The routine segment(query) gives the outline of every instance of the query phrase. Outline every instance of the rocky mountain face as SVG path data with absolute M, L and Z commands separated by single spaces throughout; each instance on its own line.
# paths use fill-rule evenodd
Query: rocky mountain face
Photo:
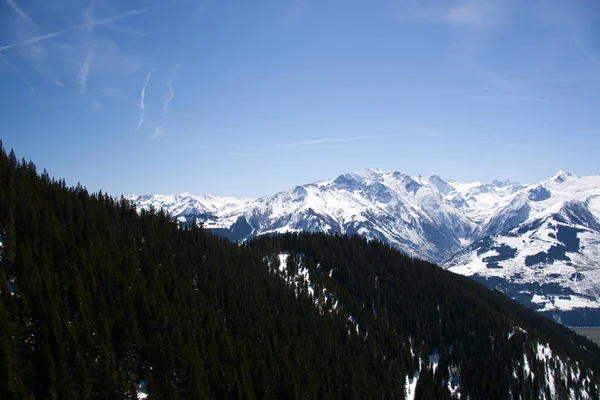
M 443 267 L 460 274 L 466 275 L 504 292 L 527 306 L 569 326 L 600 326 L 600 176 L 580 178 L 563 170 L 547 181 L 531 185 L 520 191 L 487 224 L 480 237 L 444 263 Z
M 182 224 L 198 223 L 220 235 L 242 242 L 263 234 L 301 231 L 354 234 L 385 242 L 412 256 L 434 262 L 451 271 L 472 277 L 504 292 L 530 307 L 569 325 L 600 327 L 600 176 L 579 177 L 563 170 L 548 180 L 528 185 L 495 181 L 491 183 L 446 181 L 436 175 L 426 177 L 376 170 L 367 170 L 357 173 L 348 173 L 332 179 L 299 186 L 272 196 L 255 199 L 241 199 L 183 194 L 172 196 L 126 196 L 140 208 L 163 208 Z

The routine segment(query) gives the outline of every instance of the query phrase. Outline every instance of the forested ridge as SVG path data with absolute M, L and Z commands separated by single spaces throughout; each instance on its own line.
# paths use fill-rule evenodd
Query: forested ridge
M 561 326 L 534 314 L 497 292 L 423 262 L 405 256 L 380 243 L 354 237 L 301 234 L 262 237 L 240 246 L 195 227 L 181 228 L 162 211 L 138 211 L 129 203 L 102 193 L 90 194 L 83 186 L 67 187 L 65 182 L 37 172 L 35 165 L 0 148 L 0 399 L 106 399 L 135 398 L 141 383 L 150 398 L 171 399 L 221 398 L 384 399 L 405 397 L 407 377 L 417 377 L 416 399 L 450 398 L 449 381 L 454 381 L 463 399 L 537 398 L 598 397 L 600 348 Z M 290 271 L 301 264 L 309 270 L 314 297 L 301 285 L 290 285 L 273 268 L 282 252 L 287 253 Z M 548 364 L 535 359 L 538 345 L 549 345 L 556 357 Z M 435 370 L 430 362 L 432 353 L 440 357 Z M 330 300 L 316 301 L 325 288 Z
M 265 254 L 287 254 L 288 268 L 295 269 L 297 265 L 310 271 L 310 283 L 316 298 L 325 288 L 326 298 L 316 300 L 330 310 L 333 303 L 338 302 L 337 311 L 341 308 L 356 322 L 363 335 L 367 337 L 383 323 L 401 337 L 403 343 L 410 343 L 415 363 L 414 369 L 409 368 L 409 374 L 421 365 L 421 373 L 416 392 L 426 398 L 442 398 L 453 371 L 460 377 L 462 393 L 470 398 L 538 398 L 568 398 L 570 389 L 577 390 L 578 384 L 567 372 L 568 367 L 555 370 L 555 387 L 547 387 L 546 376 L 550 372 L 536 357 L 539 344 L 546 344 L 562 358 L 578 362 L 579 367 L 589 367 L 596 375 L 600 368 L 600 350 L 596 345 L 569 329 L 533 312 L 498 291 L 491 290 L 468 278 L 444 270 L 428 262 L 407 257 L 386 244 L 376 241 L 367 242 L 359 236 L 327 235 L 319 233 L 291 233 L 283 235 L 257 238 L 249 246 L 266 249 Z M 439 360 L 435 373 L 430 367 L 423 367 L 433 353 Z M 590 398 L 598 398 L 597 387 L 591 385 Z M 526 367 L 523 358 L 524 354 L 535 365 Z M 307 293 L 307 288 L 300 285 L 298 291 Z M 527 376 L 527 368 L 534 371 L 532 376 Z

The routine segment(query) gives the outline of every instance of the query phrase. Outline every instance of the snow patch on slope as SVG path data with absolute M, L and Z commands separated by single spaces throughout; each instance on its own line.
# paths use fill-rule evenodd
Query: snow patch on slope
M 540 398 L 550 400 L 556 398 L 557 395 L 556 390 L 559 385 L 564 385 L 564 389 L 568 390 L 568 398 L 574 400 L 579 398 L 584 399 L 591 399 L 590 392 L 599 390 L 598 387 L 592 389 L 589 377 L 580 380 L 582 374 L 592 374 L 591 370 L 584 371 L 580 368 L 579 363 L 571 364 L 571 366 L 564 360 L 554 354 L 550 346 L 544 343 L 537 343 L 533 357 L 536 359 L 529 359 L 526 353 L 523 357 L 522 365 L 525 378 L 533 380 L 537 377 L 532 369 L 531 365 L 542 363 L 543 367 L 543 376 L 537 376 L 538 379 L 544 379 L 545 385 L 549 392 L 549 397 L 543 392 L 540 393 Z M 574 385 L 578 385 L 581 384 L 578 397 L 576 394 Z
M 138 400 L 142 399 L 146 399 L 148 398 L 147 387 L 147 382 L 146 380 L 142 380 L 138 383 L 137 390 L 137 398 Z
M 294 286 L 297 292 L 304 292 L 313 300 L 315 304 L 322 313 L 326 311 L 330 313 L 336 311 L 339 305 L 339 301 L 336 297 L 334 293 L 330 293 L 326 287 L 321 287 L 317 294 L 315 287 L 311 281 L 309 269 L 305 266 L 305 261 L 302 255 L 296 254 L 296 264 L 290 265 L 290 253 L 284 252 L 276 255 L 277 262 L 277 266 L 271 264 L 271 258 L 266 256 L 265 261 L 268 267 L 280 274 L 288 285 Z M 356 326 L 358 334 L 358 325 L 352 316 L 352 321 Z M 333 268 L 329 273 L 330 278 L 333 272 Z M 316 268 L 321 268 L 319 263 Z
M 544 290 L 525 288 L 531 296 L 526 301 L 542 310 L 572 311 L 596 305 L 600 292 L 600 176 L 579 177 L 562 169 L 549 180 L 527 185 L 495 181 L 491 183 L 446 181 L 438 176 L 412 176 L 396 171 L 367 170 L 356 173 L 343 174 L 336 178 L 299 186 L 272 196 L 255 199 L 236 199 L 225 197 L 180 195 L 168 196 L 127 196 L 140 208 L 165 208 L 172 217 L 185 224 L 196 222 L 234 241 L 242 242 L 263 234 L 307 231 L 361 235 L 369 240 L 381 240 L 412 256 L 439 263 L 453 272 L 498 283 L 497 288 L 509 291 L 507 284 L 537 285 Z M 576 229 L 577 233 L 571 244 L 559 239 L 559 230 L 566 227 Z M 533 294 L 547 297 L 545 302 L 531 303 Z M 479 250 L 486 239 L 492 248 Z M 575 296 L 567 300 L 566 295 Z
M 418 382 L 419 374 L 418 372 L 414 372 L 416 373 L 411 377 L 407 375 L 406 378 L 405 389 L 406 387 L 406 400 L 414 400 L 415 398 L 417 382 Z

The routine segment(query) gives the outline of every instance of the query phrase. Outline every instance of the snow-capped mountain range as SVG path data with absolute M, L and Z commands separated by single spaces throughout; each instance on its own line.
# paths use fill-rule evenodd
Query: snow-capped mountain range
M 600 176 L 579 177 L 562 169 L 548 180 L 528 185 L 495 181 L 491 183 L 446 181 L 436 175 L 425 177 L 378 170 L 366 170 L 361 172 L 344 174 L 334 179 L 299 186 L 271 197 L 244 199 L 184 194 L 169 196 L 161 195 L 125 196 L 141 209 L 162 208 L 183 224 L 199 223 L 219 234 L 241 242 L 263 234 L 292 231 L 319 231 L 333 233 L 357 234 L 386 242 L 410 255 L 432 261 L 454 272 L 470 276 L 502 291 L 525 304 L 569 325 L 586 326 L 600 326 Z

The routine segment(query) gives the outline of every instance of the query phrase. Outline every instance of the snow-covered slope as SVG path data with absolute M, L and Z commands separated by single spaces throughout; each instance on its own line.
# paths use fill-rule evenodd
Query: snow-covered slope
M 185 195 L 126 196 L 140 208 L 164 208 L 181 223 L 199 223 L 221 235 L 240 242 L 262 234 L 293 231 L 319 231 L 333 233 L 357 234 L 386 242 L 410 255 L 435 262 L 455 272 L 471 276 L 508 293 L 526 304 L 563 320 L 585 325 L 590 323 L 566 317 L 563 311 L 571 315 L 577 310 L 590 314 L 600 323 L 600 176 L 579 177 L 563 170 L 545 181 L 528 185 L 495 181 L 491 183 L 446 181 L 436 175 L 427 177 L 411 176 L 396 171 L 367 170 L 356 173 L 348 173 L 333 179 L 302 185 L 270 197 L 243 199 Z
M 197 222 L 234 240 L 243 241 L 260 234 L 293 231 L 320 231 L 334 233 L 358 234 L 387 242 L 411 255 L 437 262 L 441 262 L 453 255 L 469 242 L 482 223 L 487 223 L 492 215 L 489 204 L 500 207 L 508 203 L 510 194 L 521 186 L 512 184 L 489 184 L 475 183 L 466 185 L 453 182 L 446 182 L 437 176 L 425 177 L 412 177 L 399 172 L 383 172 L 379 170 L 368 170 L 360 172 L 341 175 L 335 179 L 303 185 L 275 195 L 254 200 L 197 196 L 187 194 L 172 196 L 126 196 L 140 208 L 163 208 L 181 222 Z
M 442 266 L 454 272 L 470 276 L 502 291 L 532 308 L 566 324 L 578 326 L 600 325 L 600 194 L 600 176 L 578 177 L 565 171 L 561 171 L 549 180 L 529 186 L 515 195 L 513 199 L 496 214 L 482 230 L 483 237 L 458 253 Z

